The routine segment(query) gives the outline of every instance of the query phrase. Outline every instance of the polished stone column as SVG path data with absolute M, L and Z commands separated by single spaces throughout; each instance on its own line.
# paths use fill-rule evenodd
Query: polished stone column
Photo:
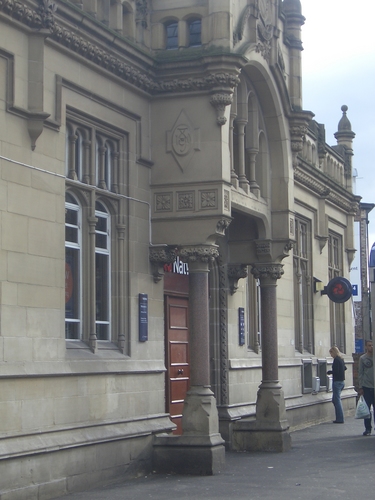
M 258 390 L 256 406 L 256 422 L 240 422 L 236 428 L 235 439 L 235 448 L 239 450 L 256 451 L 285 451 L 290 449 L 291 443 L 290 436 L 288 431 L 289 427 L 286 417 L 284 394 L 278 379 L 278 346 L 277 323 L 277 306 L 276 283 L 283 273 L 283 265 L 275 263 L 253 265 L 252 274 L 260 281 L 261 297 L 261 324 L 262 346 L 262 380 Z
M 225 458 L 224 442 L 219 433 L 219 423 L 215 397 L 210 387 L 209 340 L 209 289 L 208 282 L 209 264 L 218 254 L 217 248 L 213 246 L 200 246 L 196 247 L 185 247 L 179 250 L 179 257 L 184 261 L 189 263 L 189 307 L 190 389 L 187 394 L 184 404 L 182 423 L 183 435 L 179 436 L 158 437 L 155 442 L 154 450 L 155 470 L 189 474 L 211 475 L 223 469 Z

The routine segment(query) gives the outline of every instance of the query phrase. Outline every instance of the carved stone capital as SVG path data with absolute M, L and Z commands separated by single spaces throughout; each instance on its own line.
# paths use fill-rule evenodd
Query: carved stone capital
M 203 272 L 208 270 L 209 264 L 215 260 L 219 256 L 219 252 L 217 247 L 213 245 L 198 245 L 196 246 L 186 246 L 179 248 L 177 253 L 181 260 L 189 264 L 189 272 Z
M 164 265 L 174 262 L 176 258 L 176 248 L 165 246 L 153 246 L 149 248 L 149 259 L 152 265 L 154 282 L 157 283 L 163 278 L 164 274 Z
M 238 283 L 239 279 L 248 277 L 248 269 L 247 265 L 243 264 L 241 265 L 228 265 L 228 275 L 230 290 L 231 295 L 232 295 L 237 291 L 238 287 Z
M 265 281 L 270 281 L 276 283 L 277 279 L 280 279 L 284 273 L 283 265 L 278 263 L 269 263 L 265 264 L 253 264 L 251 272 L 255 278 L 260 280 L 261 284 Z
M 217 122 L 220 127 L 226 123 L 227 119 L 224 115 L 225 113 L 225 107 L 231 104 L 233 99 L 232 94 L 218 93 L 212 95 L 210 101 L 211 105 L 215 107 L 217 112 Z

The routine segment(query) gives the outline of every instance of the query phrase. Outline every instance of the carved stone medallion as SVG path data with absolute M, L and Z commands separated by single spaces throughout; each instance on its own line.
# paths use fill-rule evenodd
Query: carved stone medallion
M 200 150 L 200 129 L 194 128 L 189 118 L 183 109 L 171 130 L 167 131 L 167 146 L 166 150 L 172 154 L 182 171 L 187 167 L 195 151 Z

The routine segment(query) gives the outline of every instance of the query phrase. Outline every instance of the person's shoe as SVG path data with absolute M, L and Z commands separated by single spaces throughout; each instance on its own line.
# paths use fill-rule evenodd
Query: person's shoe
M 332 422 L 335 424 L 342 424 L 345 422 L 343 421 L 338 421 L 336 420 Z
M 363 432 L 363 436 L 370 436 L 371 434 L 371 430 L 366 430 Z

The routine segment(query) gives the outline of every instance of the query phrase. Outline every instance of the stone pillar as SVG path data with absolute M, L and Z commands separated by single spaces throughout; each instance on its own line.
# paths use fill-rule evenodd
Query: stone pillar
M 219 433 L 218 411 L 216 405 L 216 400 L 210 386 L 209 345 L 209 305 L 208 282 L 209 264 L 218 254 L 217 248 L 213 246 L 200 246 L 196 247 L 185 247 L 179 250 L 179 255 L 182 260 L 189 263 L 189 301 L 190 389 L 187 394 L 184 404 L 182 423 L 183 436 L 156 437 L 154 448 L 154 468 L 160 472 L 170 472 L 187 474 L 210 475 L 222 470 L 225 460 L 224 442 Z
M 260 281 L 261 297 L 261 321 L 262 343 L 262 379 L 257 396 L 255 421 L 242 421 L 237 424 L 234 436 L 234 448 L 242 451 L 267 451 L 280 452 L 290 450 L 291 442 L 290 435 L 288 431 L 289 427 L 286 417 L 285 401 L 283 391 L 278 379 L 278 351 L 276 283 L 283 273 L 282 264 L 274 263 L 254 265 L 252 271 L 254 277 Z
M 249 192 L 249 182 L 246 177 L 245 166 L 245 128 L 248 120 L 238 119 L 237 117 L 236 121 L 237 125 L 238 137 L 238 166 L 239 170 L 238 174 L 239 184 L 242 189 L 247 193 Z

